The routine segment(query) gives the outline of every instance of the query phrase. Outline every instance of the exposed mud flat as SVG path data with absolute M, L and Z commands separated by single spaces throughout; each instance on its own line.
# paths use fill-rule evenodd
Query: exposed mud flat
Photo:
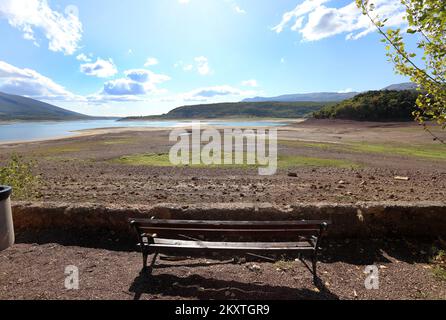
M 40 201 L 84 202 L 126 204 L 180 203 L 184 204 L 226 202 L 253 202 L 279 204 L 322 201 L 346 203 L 361 201 L 444 201 L 446 197 L 446 147 L 432 141 L 431 137 L 418 126 L 411 123 L 363 123 L 344 121 L 312 121 L 295 124 L 279 129 L 279 157 L 293 157 L 298 160 L 309 159 L 296 166 L 280 168 L 275 176 L 258 176 L 258 169 L 230 167 L 179 167 L 124 164 L 118 161 L 121 157 L 148 154 L 167 154 L 172 144 L 168 138 L 169 130 L 135 130 L 111 129 L 106 132 L 62 140 L 0 146 L 0 163 L 5 163 L 13 151 L 37 161 L 36 172 L 41 174 L 43 182 Z M 408 180 L 396 180 L 397 175 Z

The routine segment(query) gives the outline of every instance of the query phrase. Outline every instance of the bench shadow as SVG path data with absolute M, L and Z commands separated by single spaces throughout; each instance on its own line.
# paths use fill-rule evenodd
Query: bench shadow
M 65 230 L 61 229 L 57 230 L 52 229 L 50 230 L 26 231 L 22 231 L 16 234 L 16 243 L 45 245 L 43 244 L 58 244 L 64 246 L 74 246 L 98 249 L 103 249 L 111 251 L 130 252 L 134 252 L 136 249 L 136 237 L 131 234 L 127 237 L 122 237 L 109 230 L 102 229 L 88 232 L 81 230 L 69 229 Z
M 151 295 L 158 295 L 162 299 L 163 296 L 173 296 L 188 299 L 211 300 L 235 300 L 239 299 L 246 300 L 339 300 L 338 296 L 330 292 L 322 283 L 319 278 L 317 285 L 319 292 L 303 288 L 303 289 L 294 288 L 264 284 L 248 283 L 207 278 L 197 275 L 193 275 L 185 277 L 179 277 L 175 275 L 167 274 L 160 274 L 154 275 L 146 272 L 142 272 L 135 279 L 128 291 L 134 294 L 134 300 L 140 300 L 144 294 Z
M 429 261 L 432 246 L 436 244 L 436 241 L 432 239 L 409 239 L 399 238 L 401 239 L 359 240 L 351 239 L 327 241 L 322 244 L 322 249 L 319 256 L 319 261 L 327 264 L 338 262 L 348 263 L 361 266 L 379 263 L 391 263 L 397 261 L 402 261 L 410 264 L 421 263 L 425 263 Z

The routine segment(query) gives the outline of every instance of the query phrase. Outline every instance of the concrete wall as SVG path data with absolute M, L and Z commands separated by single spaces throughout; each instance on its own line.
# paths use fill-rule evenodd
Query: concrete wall
M 321 203 L 309 204 L 298 204 L 287 206 L 276 206 L 269 204 L 217 204 L 182 206 L 169 204 L 150 206 L 108 206 L 88 204 L 41 203 L 15 202 L 13 206 L 14 224 L 17 233 L 26 230 L 61 229 L 73 229 L 82 232 L 93 232 L 97 230 L 109 230 L 124 235 L 130 232 L 128 218 L 154 217 L 164 219 L 221 220 L 280 220 L 323 219 L 331 220 L 332 224 L 329 230 L 329 236 L 337 237 L 377 238 L 382 237 L 400 237 L 404 236 L 419 237 L 446 236 L 446 203 L 441 202 L 417 203 L 391 202 L 344 204 Z

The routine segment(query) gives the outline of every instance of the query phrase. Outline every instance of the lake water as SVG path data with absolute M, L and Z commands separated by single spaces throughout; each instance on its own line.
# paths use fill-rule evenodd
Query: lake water
M 130 121 L 102 120 L 86 120 L 86 121 L 32 122 L 24 122 L 0 123 L 0 142 L 12 142 L 17 141 L 40 140 L 58 137 L 67 137 L 76 135 L 76 131 L 93 129 L 126 127 L 131 128 L 139 127 L 158 128 L 172 128 L 186 126 L 190 126 L 193 121 Z M 286 125 L 286 122 L 260 121 L 201 121 L 201 125 L 208 125 L 224 127 L 274 127 Z

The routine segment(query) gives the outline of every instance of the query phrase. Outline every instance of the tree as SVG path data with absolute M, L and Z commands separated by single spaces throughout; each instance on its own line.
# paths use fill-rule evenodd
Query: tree
M 374 5 L 368 0 L 356 0 L 357 5 L 376 27 L 383 36 L 382 42 L 386 43 L 387 56 L 394 64 L 396 73 L 410 77 L 411 81 L 418 85 L 419 95 L 416 103 L 419 109 L 414 112 L 415 119 L 421 123 L 431 133 L 425 124 L 426 121 L 435 121 L 444 129 L 446 129 L 446 17 L 445 0 L 401 0 L 401 4 L 405 7 L 408 29 L 402 32 L 401 28 L 384 30 L 387 19 L 381 20 L 379 16 L 374 13 Z M 408 51 L 405 42 L 405 37 L 410 35 L 417 36 L 417 52 Z

